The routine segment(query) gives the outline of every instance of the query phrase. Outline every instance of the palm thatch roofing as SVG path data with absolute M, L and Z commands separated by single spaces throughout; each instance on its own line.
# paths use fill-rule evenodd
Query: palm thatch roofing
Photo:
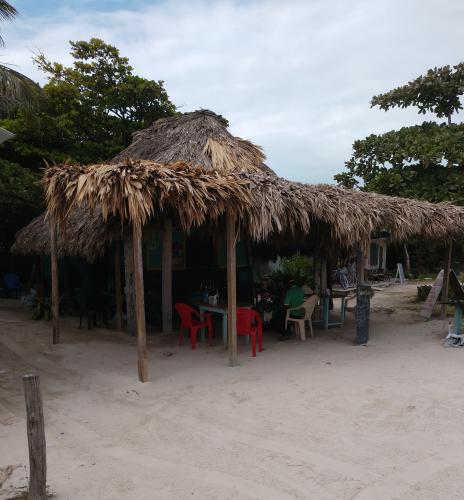
M 180 161 L 212 170 L 225 173 L 232 172 L 248 172 L 273 174 L 272 170 L 264 164 L 265 156 L 262 148 L 247 140 L 232 135 L 227 129 L 225 119 L 209 110 L 200 110 L 172 117 L 163 118 L 156 121 L 149 127 L 134 133 L 132 143 L 114 158 L 111 163 L 119 164 L 129 159 L 134 160 L 149 160 L 161 164 L 172 164 Z
M 56 165 L 47 169 L 44 178 L 49 215 L 60 224 L 59 249 L 62 254 L 78 254 L 92 259 L 102 254 L 110 242 L 121 237 L 122 226 L 129 223 L 140 227 L 167 214 L 174 217 L 185 231 L 203 224 L 218 225 L 227 209 L 235 211 L 243 231 L 256 241 L 264 241 L 271 238 L 296 241 L 309 241 L 317 231 L 317 239 L 337 249 L 349 249 L 360 245 L 366 247 L 374 230 L 389 229 L 393 239 L 403 241 L 415 236 L 439 240 L 461 236 L 464 231 L 464 208 L 442 203 L 438 204 L 349 190 L 326 184 L 302 184 L 277 177 L 264 163 L 265 155 L 260 147 L 230 134 L 222 118 L 210 111 L 202 110 L 156 121 L 148 128 L 135 133 L 131 145 L 107 164 L 87 166 Z M 24 253 L 49 253 L 49 224 L 44 213 L 19 232 L 12 250 Z
M 90 210 L 85 206 L 74 209 L 64 226 L 64 231 L 58 233 L 57 244 L 58 255 L 61 257 L 65 255 L 76 256 L 85 256 L 88 260 L 92 260 L 103 255 L 107 247 L 115 240 L 121 239 L 121 229 L 116 220 L 111 219 L 104 223 L 100 210 Z M 11 251 L 17 254 L 27 254 L 50 255 L 50 219 L 46 217 L 46 211 L 34 219 L 17 233 Z
M 49 215 L 65 228 L 70 215 L 82 205 L 92 212 L 99 209 L 102 221 L 118 219 L 121 225 L 130 223 L 142 228 L 150 220 L 174 214 L 185 231 L 205 223 L 217 223 L 227 210 L 235 212 L 243 230 L 256 241 L 263 241 L 283 233 L 308 236 L 314 227 L 323 227 L 332 241 L 341 248 L 366 247 L 373 231 L 386 228 L 395 240 L 405 240 L 415 235 L 431 239 L 447 239 L 462 235 L 464 231 L 464 208 L 444 203 L 436 204 L 345 189 L 331 185 L 318 185 L 298 183 L 264 173 L 229 172 L 221 173 L 179 162 L 168 166 L 149 161 L 126 161 L 117 164 L 88 166 L 68 165 L 48 167 L 44 179 Z

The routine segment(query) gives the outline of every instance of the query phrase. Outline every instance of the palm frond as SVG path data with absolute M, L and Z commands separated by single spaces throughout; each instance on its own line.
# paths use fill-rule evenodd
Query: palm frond
M 24 75 L 13 69 L 3 64 L 0 64 L 0 113 L 5 114 L 17 107 L 29 109 L 35 108 L 41 95 L 41 89 L 36 83 Z
M 18 13 L 18 12 L 9 2 L 2 0 L 0 0 L 0 19 L 5 20 L 12 20 Z
M 18 12 L 9 2 L 2 0 L 0 0 L 0 20 L 12 20 L 18 13 Z M 4 46 L 4 41 L 1 35 L 0 36 L 0 46 Z

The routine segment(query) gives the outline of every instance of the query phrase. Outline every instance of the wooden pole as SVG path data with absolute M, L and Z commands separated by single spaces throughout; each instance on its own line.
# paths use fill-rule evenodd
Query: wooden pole
M 134 272 L 133 241 L 132 230 L 127 230 L 124 235 L 124 257 L 125 279 L 126 310 L 127 318 L 127 331 L 130 336 L 136 336 L 136 330 L 135 307 Z
M 142 243 L 141 234 L 141 229 L 133 226 L 133 248 L 134 270 L 135 298 L 135 305 L 137 332 L 138 358 L 138 372 L 140 381 L 145 383 L 148 379 L 148 359 L 146 341 L 146 331 L 145 316 L 144 295 L 143 272 Z
M 444 273 L 443 280 L 442 298 L 442 302 L 447 302 L 448 301 L 449 287 L 449 277 L 451 269 L 453 243 L 450 239 L 447 250 L 447 256 Z M 446 319 L 446 304 L 442 303 L 441 308 L 441 319 Z
M 59 294 L 58 271 L 57 242 L 57 230 L 55 222 L 51 219 L 50 244 L 51 270 L 51 301 L 53 324 L 53 344 L 59 344 L 60 342 L 59 308 Z
M 321 294 L 326 294 L 327 289 L 328 285 L 327 276 L 327 259 L 326 257 L 322 257 L 320 261 L 321 266 L 320 277 L 320 284 Z
M 370 299 L 371 287 L 365 284 L 364 276 L 365 256 L 361 248 L 359 248 L 356 261 L 357 267 L 357 291 L 356 314 L 356 335 L 355 342 L 359 345 L 363 345 L 367 343 L 369 339 L 370 307 Z
M 46 445 L 44 427 L 43 407 L 39 377 L 38 375 L 28 374 L 23 377 L 27 419 L 27 430 L 28 440 L 30 469 L 29 474 L 29 494 L 28 499 L 33 500 L 46 500 L 46 475 L 47 471 L 46 456 Z
M 237 365 L 237 345 L 236 322 L 236 216 L 228 210 L 226 218 L 227 261 L 227 285 L 228 307 L 228 341 L 229 363 L 233 367 Z
M 116 327 L 118 331 L 122 331 L 122 297 L 121 274 L 120 243 L 119 241 L 116 241 L 114 245 L 114 268 L 115 290 L 116 318 Z
M 164 220 L 163 242 L 162 261 L 162 325 L 164 333 L 172 333 L 172 256 L 173 236 L 172 221 L 169 217 Z
M 365 283 L 364 275 L 365 273 L 365 256 L 361 249 L 359 249 L 357 255 L 356 262 L 357 280 L 357 284 L 360 285 L 364 285 Z
M 405 264 L 405 269 L 408 274 L 411 272 L 410 256 L 408 250 L 406 243 L 403 243 L 403 249 Z

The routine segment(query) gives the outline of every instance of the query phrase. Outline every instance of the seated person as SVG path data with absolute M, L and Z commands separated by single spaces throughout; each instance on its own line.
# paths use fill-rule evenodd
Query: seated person
M 290 286 L 287 291 L 285 295 L 284 302 L 284 307 L 292 309 L 302 305 L 305 299 L 304 293 L 302 287 L 296 284 L 295 280 L 290 280 L 289 284 Z M 300 318 L 304 317 L 305 313 L 304 307 L 291 312 L 291 317 L 296 318 Z M 290 337 L 290 333 L 287 329 L 280 338 L 280 340 L 285 340 Z

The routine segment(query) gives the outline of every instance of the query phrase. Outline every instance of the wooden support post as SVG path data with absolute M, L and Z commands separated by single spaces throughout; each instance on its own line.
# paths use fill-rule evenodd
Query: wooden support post
M 27 419 L 27 429 L 29 453 L 29 462 L 30 466 L 29 475 L 29 492 L 28 499 L 33 500 L 46 500 L 46 475 L 47 471 L 46 456 L 46 445 L 44 427 L 43 407 L 39 376 L 30 374 L 24 376 L 23 379 Z
M 144 295 L 143 272 L 142 241 L 142 235 L 141 228 L 133 226 L 133 248 L 134 270 L 135 298 L 135 304 L 137 332 L 138 358 L 138 372 L 140 381 L 145 383 L 148 379 L 148 358 L 146 342 L 146 331 L 145 316 Z
M 363 345 L 367 343 L 369 339 L 370 307 L 370 302 L 371 286 L 365 285 L 364 276 L 365 255 L 360 247 L 357 254 L 357 291 L 356 314 L 356 337 L 355 342 L 359 345 Z
M 365 271 L 365 256 L 362 250 L 358 250 L 356 261 L 357 281 L 357 285 L 364 285 L 365 283 L 365 277 L 364 279 Z
M 58 271 L 57 241 L 57 228 L 54 220 L 51 220 L 50 227 L 50 246 L 51 268 L 51 303 L 53 323 L 53 344 L 59 344 L 60 342 L 59 306 L 59 294 Z
M 164 220 L 163 242 L 162 259 L 162 325 L 164 333 L 172 333 L 172 254 L 173 238 L 172 221 L 169 217 Z
M 387 243 L 385 242 L 382 248 L 383 248 L 383 259 L 382 257 L 383 265 L 382 270 L 385 272 L 387 269 Z
M 318 246 L 316 246 L 313 251 L 313 276 L 314 286 L 315 292 L 319 294 L 321 291 L 319 290 L 320 280 L 320 265 L 319 250 Z
M 326 294 L 327 288 L 328 288 L 327 271 L 327 259 L 326 257 L 322 257 L 320 261 L 321 265 L 320 278 L 320 284 L 321 294 Z
M 228 307 L 228 341 L 229 363 L 232 367 L 237 366 L 237 344 L 236 321 L 236 217 L 232 212 L 228 211 L 227 214 L 226 226 L 227 254 L 227 285 Z
M 134 269 L 133 246 L 133 239 L 132 232 L 130 229 L 125 232 L 124 239 L 124 257 L 125 279 L 126 312 L 127 322 L 127 331 L 130 336 L 135 336 L 136 332 L 135 305 Z
M 116 315 L 116 327 L 118 331 L 122 331 L 122 298 L 121 275 L 121 271 L 120 246 L 120 242 L 116 241 L 114 245 L 114 271 L 115 293 Z
M 329 312 L 330 298 L 327 293 L 328 286 L 327 275 L 327 258 L 323 256 L 320 260 L 320 286 L 319 284 L 322 309 L 322 316 L 323 320 L 324 330 L 328 330 L 329 316 Z
M 441 315 L 441 319 L 446 319 L 446 306 L 445 302 L 449 301 L 448 300 L 449 288 L 449 277 L 451 269 L 452 253 L 453 243 L 451 239 L 447 249 L 447 257 L 445 265 L 443 280 L 442 296 Z

